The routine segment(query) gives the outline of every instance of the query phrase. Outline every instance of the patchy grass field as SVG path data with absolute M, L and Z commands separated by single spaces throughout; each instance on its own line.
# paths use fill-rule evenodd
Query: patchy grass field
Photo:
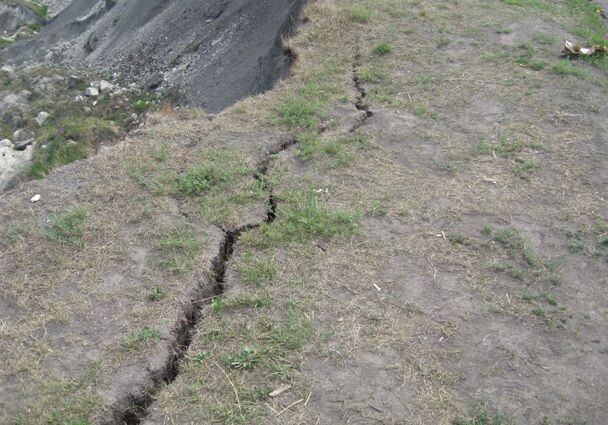
M 560 57 L 562 39 L 604 44 L 608 27 L 595 6 L 585 0 L 316 1 L 305 7 L 305 23 L 289 44 L 299 55 L 291 77 L 265 95 L 247 99 L 214 118 L 197 110 L 154 114 L 147 128 L 101 156 L 69 165 L 0 198 L 0 360 L 0 422 L 26 424 L 144 423 L 149 424 L 353 423 L 485 425 L 519 424 L 590 425 L 607 423 L 607 361 L 608 192 L 607 59 L 571 60 Z M 29 204 L 34 192 L 43 195 L 40 204 Z

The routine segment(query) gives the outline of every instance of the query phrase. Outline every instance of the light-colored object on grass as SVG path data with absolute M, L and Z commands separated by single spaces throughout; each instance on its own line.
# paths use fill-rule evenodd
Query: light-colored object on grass
M 103 93 L 109 92 L 113 90 L 114 89 L 114 85 L 111 83 L 105 80 L 101 80 L 99 90 Z
M 31 130 L 23 129 L 17 129 L 13 134 L 13 138 L 16 142 L 20 142 L 25 141 L 31 139 L 33 139 L 35 135 L 34 134 Z
M 41 196 L 40 194 L 37 194 L 35 195 L 31 198 L 31 202 L 34 203 L 38 202 L 39 200 L 40 202 Z
M 8 139 L 2 139 L 4 140 L 0 140 L 0 148 L 11 148 L 13 147 L 13 143 Z
M 9 139 L 4 139 L 0 144 L 0 192 L 4 190 L 9 182 L 15 177 L 25 170 L 32 158 L 33 150 L 32 146 L 28 146 L 22 151 L 15 150 L 11 142 L 9 147 L 7 141 L 10 143 Z
M 99 91 L 97 88 L 93 87 L 88 87 L 85 91 L 85 96 L 90 97 L 95 97 L 99 96 Z
M 38 125 L 41 126 L 47 120 L 50 115 L 48 112 L 42 111 L 37 115 L 37 116 L 35 120 Z
M 273 398 L 274 398 L 278 396 L 288 390 L 291 389 L 291 385 L 283 385 L 273 391 L 268 395 Z
M 0 70 L 8 75 L 9 79 L 10 78 L 12 77 L 14 73 L 14 69 L 11 67 L 7 65 L 5 65 L 1 67 Z
M 564 54 L 571 56 L 590 56 L 597 53 L 601 54 L 608 55 L 608 46 L 595 45 L 590 47 L 583 47 L 577 44 L 571 42 L 565 39 L 564 44 Z

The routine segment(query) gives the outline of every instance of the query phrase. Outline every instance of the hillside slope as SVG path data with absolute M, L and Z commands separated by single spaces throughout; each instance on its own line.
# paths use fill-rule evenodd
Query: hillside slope
M 99 0 L 76 0 L 64 9 L 36 36 L 13 46 L 3 54 L 8 61 L 17 64 L 43 61 L 76 68 L 87 66 L 111 75 L 121 82 L 134 83 L 155 89 L 160 86 L 166 90 L 173 89 L 173 100 L 215 111 L 220 110 L 246 96 L 259 93 L 271 87 L 278 77 L 285 76 L 291 58 L 283 52 L 281 38 L 289 34 L 297 16 L 301 0 L 226 1 L 222 0 L 168 2 L 164 0 L 111 1 Z

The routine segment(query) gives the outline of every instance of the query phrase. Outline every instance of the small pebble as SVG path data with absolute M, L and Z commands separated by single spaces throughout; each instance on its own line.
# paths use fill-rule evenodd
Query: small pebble
M 34 203 L 38 202 L 41 198 L 41 195 L 39 194 L 34 195 L 31 199 L 31 202 Z

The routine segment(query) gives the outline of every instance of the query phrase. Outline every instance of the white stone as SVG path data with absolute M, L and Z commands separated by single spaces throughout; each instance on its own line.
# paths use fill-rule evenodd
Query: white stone
M 0 140 L 0 147 L 8 148 L 12 148 L 13 146 L 12 142 L 8 139 L 2 139 L 4 140 Z
M 46 120 L 47 120 L 50 115 L 48 112 L 42 111 L 37 115 L 37 116 L 35 120 L 40 127 Z
M 93 87 L 88 87 L 85 92 L 85 96 L 91 97 L 95 97 L 99 96 L 99 91 L 97 88 Z
M 29 130 L 23 129 L 17 129 L 13 134 L 13 139 L 17 142 L 22 142 L 31 139 L 35 136 L 33 132 Z
M 31 202 L 34 203 L 38 202 L 41 198 L 41 195 L 39 194 L 34 195 L 31 199 Z
M 30 145 L 23 151 L 16 151 L 11 147 L 0 146 L 0 193 L 12 179 L 21 173 L 26 169 L 32 158 L 33 149 Z
M 12 67 L 5 65 L 6 66 L 2 66 L 2 68 L 0 68 L 1 71 L 5 73 L 10 77 L 12 77 L 13 73 L 14 73 L 14 69 Z
M 101 80 L 99 90 L 100 88 L 101 93 L 105 93 L 113 90 L 114 89 L 114 85 L 111 83 L 105 80 Z

